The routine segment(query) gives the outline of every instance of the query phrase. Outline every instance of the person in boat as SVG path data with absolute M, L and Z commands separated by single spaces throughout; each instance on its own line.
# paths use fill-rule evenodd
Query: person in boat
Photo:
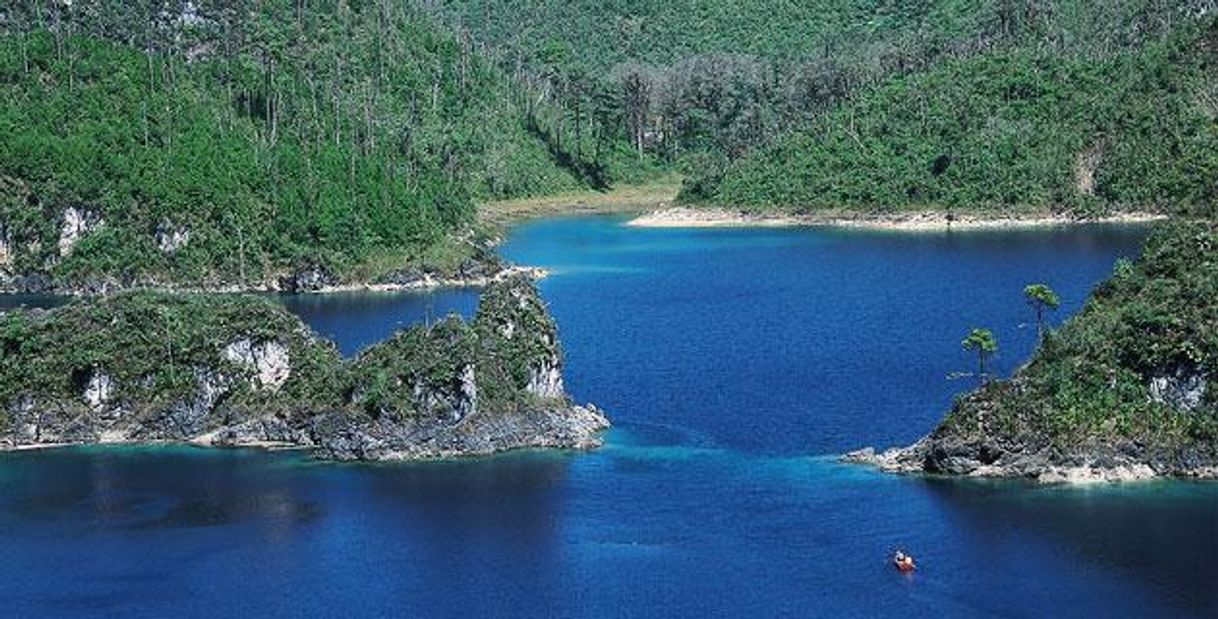
M 902 550 L 897 550 L 894 556 L 894 563 L 897 568 L 902 571 L 910 571 L 915 568 L 913 558 Z

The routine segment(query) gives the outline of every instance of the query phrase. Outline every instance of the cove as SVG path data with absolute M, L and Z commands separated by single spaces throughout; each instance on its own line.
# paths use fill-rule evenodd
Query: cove
M 1218 548 L 1218 488 L 1211 484 L 1164 482 L 1088 488 L 1039 488 L 1011 482 L 952 481 L 888 476 L 834 462 L 834 455 L 858 446 L 907 443 L 930 429 L 970 380 L 947 377 L 972 366 L 958 342 L 972 325 L 992 328 L 1000 341 L 998 371 L 1009 373 L 1030 355 L 1036 332 L 1019 293 L 1026 282 L 1046 281 L 1063 296 L 1055 322 L 1074 314 L 1119 257 L 1134 257 L 1145 229 L 1105 227 L 920 235 L 826 229 L 674 230 L 625 228 L 613 217 L 547 219 L 517 227 L 502 248 L 505 258 L 553 271 L 540 285 L 560 326 L 570 392 L 604 407 L 616 423 L 603 450 L 587 454 L 517 453 L 485 460 L 387 466 L 346 466 L 310 462 L 294 454 L 166 448 L 89 448 L 0 455 L 0 536 L 6 541 L 0 584 L 10 616 L 723 616 L 869 616 L 892 613 L 944 616 L 1214 616 L 1218 603 L 1210 564 Z M 291 298 L 288 305 L 350 355 L 403 324 L 477 305 L 473 290 L 431 294 Z M 922 568 L 910 578 L 894 573 L 885 558 L 899 544 L 916 553 Z

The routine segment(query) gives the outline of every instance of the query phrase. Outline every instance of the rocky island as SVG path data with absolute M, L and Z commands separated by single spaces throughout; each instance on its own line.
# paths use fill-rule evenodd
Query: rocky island
M 1097 289 L 1082 312 L 1059 330 L 1047 334 L 1034 358 L 1007 380 L 992 381 L 959 399 L 944 421 L 929 435 L 910 446 L 878 452 L 870 448 L 847 454 L 843 460 L 876 465 L 886 471 L 964 476 L 1029 478 L 1045 483 L 1130 480 L 1155 477 L 1218 478 L 1218 391 L 1213 368 L 1218 367 L 1218 223 L 1180 221 L 1166 225 L 1151 236 L 1139 261 L 1118 263 L 1115 274 Z
M 400 460 L 476 455 L 520 448 L 584 449 L 599 446 L 608 421 L 595 406 L 575 406 L 565 392 L 556 327 L 530 278 L 516 275 L 488 285 L 472 322 L 453 316 L 437 323 L 409 328 L 347 362 L 341 359 L 333 345 L 319 338 L 295 317 L 271 301 L 252 296 L 132 292 L 78 300 L 54 310 L 17 310 L 0 316 L 0 449 L 97 443 L 190 443 L 209 446 L 297 447 L 311 450 L 317 457 L 340 460 Z

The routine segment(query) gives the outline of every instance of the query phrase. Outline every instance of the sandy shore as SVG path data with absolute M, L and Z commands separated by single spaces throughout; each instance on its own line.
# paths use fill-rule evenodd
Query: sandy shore
M 645 184 L 618 186 L 609 191 L 582 191 L 546 196 L 489 202 L 478 206 L 478 221 L 500 228 L 521 221 L 543 217 L 602 214 L 621 214 L 636 215 L 670 207 L 680 190 L 681 179 L 672 177 Z
M 628 226 L 656 228 L 770 227 L 819 226 L 834 226 L 881 230 L 908 231 L 932 231 L 994 229 L 1057 226 L 1084 223 L 1143 223 L 1166 219 L 1164 215 L 1145 213 L 1125 213 L 1108 217 L 1084 219 L 1060 215 L 1041 215 L 988 217 L 974 214 L 956 215 L 949 221 L 947 214 L 926 212 L 893 214 L 846 214 L 830 213 L 803 215 L 761 215 L 723 209 L 710 209 L 675 207 L 653 211 L 626 222 Z

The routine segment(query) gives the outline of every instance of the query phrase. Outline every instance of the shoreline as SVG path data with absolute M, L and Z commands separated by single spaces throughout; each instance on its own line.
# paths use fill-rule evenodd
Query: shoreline
M 515 223 L 545 217 L 614 214 L 641 215 L 653 211 L 672 208 L 681 186 L 680 178 L 669 178 L 636 185 L 624 185 L 605 191 L 578 191 L 560 194 L 489 202 L 479 205 L 477 215 L 478 221 L 501 230 Z
M 1104 217 L 1078 218 L 1065 215 L 1041 214 L 988 216 L 973 214 L 954 215 L 949 221 L 948 214 L 928 211 L 887 214 L 843 214 L 830 212 L 811 214 L 754 214 L 726 209 L 703 209 L 687 207 L 673 207 L 654 210 L 626 222 L 627 226 L 643 228 L 737 228 L 760 227 L 830 227 L 909 232 L 941 232 L 961 230 L 989 230 L 1065 226 L 1083 224 L 1145 224 L 1167 219 L 1166 215 L 1141 212 L 1123 213 Z
M 539 267 L 512 265 L 506 267 L 491 275 L 467 278 L 457 277 L 445 277 L 435 278 L 425 275 L 420 279 L 412 282 L 404 283 L 359 283 L 330 285 L 314 290 L 306 290 L 295 293 L 301 295 L 319 295 L 355 292 L 394 292 L 436 290 L 442 289 L 483 287 L 519 274 L 524 275 L 535 281 L 543 279 L 552 273 L 547 269 Z M 264 292 L 283 292 L 275 290 L 268 290 Z
M 13 295 L 41 295 L 74 298 L 82 298 L 136 291 L 172 294 L 215 294 L 219 295 L 250 294 L 319 295 L 359 292 L 379 292 L 384 293 L 484 287 L 519 274 L 524 275 L 535 281 L 548 277 L 552 273 L 545 268 L 519 265 L 507 265 L 490 275 L 470 277 L 437 277 L 424 273 L 416 280 L 398 283 L 363 282 L 325 285 L 315 289 L 288 291 L 273 283 L 251 286 L 220 285 L 216 286 L 182 286 L 157 284 L 122 286 L 118 285 L 92 289 L 79 288 L 71 289 L 52 288 L 44 290 L 25 290 L 8 286 L 0 286 L 0 294 Z
M 869 467 L 886 474 L 954 479 L 1023 481 L 1043 486 L 1085 486 L 1103 484 L 1174 480 L 1181 481 L 1218 481 L 1218 465 L 1201 465 L 1190 469 L 1161 472 L 1145 461 L 1131 459 L 1101 463 L 1105 459 L 1098 457 L 1081 458 L 1084 462 L 1076 464 L 1063 464 L 1029 458 L 1033 465 L 1007 466 L 998 464 L 982 465 L 966 473 L 955 473 L 928 471 L 921 462 L 921 451 L 926 438 L 908 447 L 896 447 L 881 451 L 868 447 L 848 452 L 836 457 L 837 461 L 843 464 Z

